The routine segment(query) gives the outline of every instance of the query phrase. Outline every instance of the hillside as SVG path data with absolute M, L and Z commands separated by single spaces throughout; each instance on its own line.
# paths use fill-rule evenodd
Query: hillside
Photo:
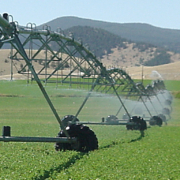
M 127 39 L 130 40 L 137 42 L 144 42 L 156 45 L 157 46 L 163 47 L 175 52 L 180 52 L 180 30 L 168 29 L 156 27 L 148 24 L 138 23 L 116 23 L 100 21 L 69 16 L 65 16 L 67 17 L 60 17 L 41 25 L 40 27 L 44 26 L 45 24 L 51 27 L 52 30 L 57 30 L 58 26 L 59 27 L 63 30 L 70 28 L 74 26 L 88 26 L 98 28 L 100 28 Z
M 64 34 L 69 35 L 71 33 L 76 41 L 81 41 L 83 44 L 85 46 L 98 57 L 101 58 L 106 54 L 109 54 L 113 51 L 110 49 L 117 47 L 122 48 L 126 48 L 126 46 L 125 42 L 130 42 L 126 39 L 109 32 L 99 28 L 95 28 L 88 26 L 75 26 L 64 30 Z
M 95 28 L 87 26 L 75 26 L 65 30 L 64 33 L 65 35 L 73 34 L 73 38 L 76 40 L 81 40 L 86 47 L 88 45 L 89 48 L 104 64 L 114 66 L 124 66 L 122 67 L 131 66 L 139 66 L 143 64 L 147 66 L 154 66 L 159 65 L 166 64 L 180 60 L 180 54 L 168 51 L 167 50 L 148 43 L 139 43 L 141 42 L 136 43 L 99 28 Z

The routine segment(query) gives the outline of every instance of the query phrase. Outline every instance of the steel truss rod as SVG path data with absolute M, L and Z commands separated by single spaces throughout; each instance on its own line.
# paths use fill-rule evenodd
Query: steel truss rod
M 26 63 L 31 71 L 41 91 L 50 107 L 53 113 L 60 125 L 60 126 L 64 131 L 67 137 L 69 138 L 69 135 L 66 130 L 58 114 L 49 97 L 38 76 L 34 69 L 34 68 L 31 63 L 20 41 L 18 36 L 17 29 L 16 25 L 13 23 L 10 24 L 7 20 L 0 16 L 0 24 L 3 29 L 4 33 L 8 40 L 9 37 L 11 37 L 11 39 L 9 39 L 9 41 L 14 48 L 19 52 L 24 59 Z
M 10 136 L 0 136 L 0 141 L 9 142 L 44 142 L 55 143 L 59 142 L 63 143 L 67 143 L 71 142 L 71 143 L 75 142 L 73 143 L 77 142 L 77 138 L 71 138 L 67 139 L 66 137 L 54 137 L 56 138 L 48 137 L 26 137 Z

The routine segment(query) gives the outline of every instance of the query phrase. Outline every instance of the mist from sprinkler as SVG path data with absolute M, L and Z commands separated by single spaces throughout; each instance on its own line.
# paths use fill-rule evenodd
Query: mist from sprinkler
M 162 76 L 158 71 L 154 70 L 153 70 L 150 76 L 151 77 L 155 79 L 157 79 L 164 80 Z

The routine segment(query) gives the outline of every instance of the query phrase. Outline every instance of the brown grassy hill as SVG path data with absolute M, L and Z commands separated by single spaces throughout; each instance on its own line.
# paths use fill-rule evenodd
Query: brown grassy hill
M 180 59 L 180 55 L 172 52 L 168 52 L 167 49 L 150 44 L 145 42 L 137 43 L 131 41 L 101 29 L 89 27 L 77 26 L 66 30 L 66 31 L 63 32 L 67 35 L 71 34 L 76 40 L 80 38 L 83 43 L 83 44 L 87 44 L 92 52 L 96 55 L 96 57 L 100 58 L 104 64 L 109 64 L 115 66 L 139 66 L 142 64 L 149 66 L 153 66 L 165 64 L 170 63 L 176 61 Z M 58 47 L 52 43 L 52 48 L 53 46 L 55 50 Z
M 155 47 L 150 47 L 145 50 L 146 51 L 141 51 L 137 48 L 134 48 L 135 44 L 136 43 L 126 43 L 127 48 L 113 48 L 111 53 L 107 55 L 103 56 L 103 58 L 101 59 L 103 63 L 109 66 L 117 66 L 124 67 L 139 66 L 143 63 L 144 63 L 150 60 L 155 57 L 157 50 L 157 48 Z M 180 61 L 180 54 L 169 51 L 166 53 L 170 55 L 170 62 L 175 62 Z
M 27 78 L 23 76 L 19 74 L 18 75 L 18 70 L 21 70 L 21 66 L 24 65 L 25 65 L 25 61 L 13 61 L 11 64 L 11 61 L 9 57 L 10 57 L 10 50 L 6 49 L 0 49 L 0 65 L 1 63 L 0 68 L 0 79 L 9 79 L 10 77 L 11 72 L 13 72 L 13 76 L 16 78 L 21 79 Z M 39 68 L 43 66 L 36 62 L 35 61 L 33 65 L 36 66 L 36 69 L 41 69 Z M 40 53 L 39 58 L 42 58 L 43 56 L 43 54 L 41 54 Z
M 134 59 L 133 61 L 127 60 L 136 55 L 137 62 L 140 57 L 147 58 L 148 58 L 147 52 L 146 54 L 140 53 L 134 49 L 133 51 L 131 46 L 130 45 L 129 49 L 125 49 L 123 52 L 116 49 L 117 48 L 114 49 L 112 54 L 109 55 L 109 59 L 104 58 L 102 61 L 104 65 L 108 68 L 116 67 L 121 68 L 122 68 L 128 72 L 130 76 L 134 79 L 141 79 L 142 77 L 142 66 L 136 66 L 136 62 Z M 145 66 L 143 67 L 143 71 L 144 79 L 150 79 L 157 78 L 159 73 L 166 81 L 166 79 L 175 80 L 180 80 L 180 69 L 179 71 L 180 63 L 180 55 L 178 54 L 174 54 L 173 52 L 172 57 L 172 63 L 163 65 L 155 66 Z M 11 69 L 11 62 L 9 58 L 10 52 L 10 50 L 2 49 L 0 49 L 0 65 L 1 63 L 0 70 L 0 79 L 10 79 Z M 13 77 L 17 79 L 26 79 L 26 77 L 17 73 L 18 69 L 20 69 L 21 64 L 26 62 L 20 61 L 21 62 L 15 61 L 12 65 L 13 73 Z M 122 56 L 126 56 L 126 61 L 119 61 L 119 64 L 117 59 Z M 34 66 L 36 66 L 36 69 L 39 69 L 43 66 L 38 63 L 35 63 Z M 42 56 L 43 58 L 43 53 Z
M 152 79 L 163 78 L 165 80 L 180 80 L 180 61 L 177 61 L 172 63 L 163 65 L 155 66 L 134 67 L 130 67 L 126 68 L 126 70 L 130 76 L 134 79 L 141 79 L 142 77 L 142 68 L 143 70 L 144 79 Z

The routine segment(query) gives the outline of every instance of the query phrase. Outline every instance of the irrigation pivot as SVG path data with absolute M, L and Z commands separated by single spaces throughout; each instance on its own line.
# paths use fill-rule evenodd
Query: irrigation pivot
M 0 49 L 4 43 L 10 43 L 14 51 L 11 51 L 10 59 L 24 62 L 23 67 L 17 71 L 21 74 L 26 74 L 29 82 L 29 80 L 35 80 L 39 87 L 60 126 L 60 131 L 57 138 L 49 138 L 45 140 L 43 137 L 35 138 L 37 137 L 10 137 L 10 129 L 4 127 L 4 131 L 3 135 L 0 139 L 0 141 L 11 141 L 56 142 L 56 150 L 67 150 L 90 151 L 98 148 L 98 141 L 96 135 L 90 128 L 86 126 L 87 124 L 110 125 L 126 125 L 127 129 L 144 131 L 147 128 L 146 123 L 142 117 L 138 116 L 132 116 L 121 97 L 121 95 L 129 97 L 132 96 L 139 96 L 150 115 L 152 115 L 144 100 L 141 96 L 142 95 L 135 84 L 126 72 L 120 69 L 113 69 L 107 70 L 94 54 L 89 51 L 83 44 L 82 42 L 75 41 L 73 37 L 67 36 L 60 31 L 55 32 L 51 31 L 49 27 L 46 27 L 41 30 L 37 29 L 33 24 L 28 25 L 25 27 L 19 26 L 17 22 L 9 22 L 9 15 L 5 13 L 0 18 Z M 67 83 L 71 86 L 75 85 L 84 86 L 88 89 L 88 93 L 77 112 L 75 115 L 68 115 L 62 118 L 61 120 L 42 83 L 42 82 L 49 83 Z M 93 91 L 108 94 L 113 94 L 118 100 L 120 107 L 116 115 L 116 117 L 122 108 L 125 111 L 128 121 L 110 116 L 98 123 L 92 122 L 80 122 L 78 116 L 91 95 Z M 38 61 L 41 65 L 41 70 L 35 71 L 35 66 Z M 56 49 L 52 49 L 52 44 L 55 44 Z M 49 66 L 53 66 L 50 73 Z M 20 40 L 25 37 L 24 41 Z M 25 49 L 29 46 L 29 50 Z M 44 57 L 41 56 L 43 53 Z
M 9 22 L 9 18 L 8 14 L 4 13 L 2 18 L 1 14 L 0 17 L 0 34 L 1 36 L 0 43 L 1 47 L 4 43 L 10 43 L 17 51 L 23 58 L 25 60 L 26 64 L 30 70 L 40 89 L 50 107 L 60 126 L 63 131 L 64 135 L 63 137 L 52 138 L 34 137 L 11 137 L 10 134 L 10 128 L 4 127 L 3 130 L 3 134 L 1 138 L 0 136 L 0 141 L 4 141 L 6 142 L 10 141 L 27 142 L 58 142 L 64 144 L 68 144 L 68 146 L 70 146 L 72 150 L 85 151 L 93 150 L 98 148 L 98 143 L 96 138 L 93 142 L 89 143 L 90 142 L 86 142 L 86 144 L 82 143 L 82 138 L 77 138 L 82 132 L 85 133 L 85 138 L 86 136 L 91 138 L 92 134 L 92 131 L 90 135 L 88 134 L 89 130 L 82 125 L 81 126 L 77 125 L 69 126 L 70 131 L 63 125 L 61 120 L 55 108 L 48 95 L 39 78 L 25 51 L 21 42 L 18 35 L 18 29 L 15 23 L 16 22 Z M 94 133 L 92 137 L 96 137 Z M 94 146 L 91 145 L 93 144 Z

